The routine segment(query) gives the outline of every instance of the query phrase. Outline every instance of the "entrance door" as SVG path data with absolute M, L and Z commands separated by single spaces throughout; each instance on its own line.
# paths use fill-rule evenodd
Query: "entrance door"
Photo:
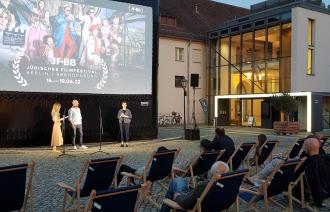
M 261 128 L 272 128 L 271 110 L 270 102 L 267 100 L 265 100 L 261 102 Z
M 230 125 L 229 118 L 229 99 L 219 99 L 218 102 L 218 114 L 217 125 L 220 126 L 226 126 Z
M 249 121 L 249 117 L 253 115 L 252 110 L 252 100 L 250 99 L 244 99 L 240 102 L 242 102 L 241 110 L 242 118 L 241 116 L 242 120 L 242 126 L 248 126 L 249 124 L 248 119 Z

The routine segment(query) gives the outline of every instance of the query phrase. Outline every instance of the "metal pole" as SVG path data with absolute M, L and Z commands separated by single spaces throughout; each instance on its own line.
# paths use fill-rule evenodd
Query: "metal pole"
M 184 112 L 183 120 L 184 122 L 183 125 L 185 131 L 186 129 L 186 110 L 185 101 L 186 91 L 184 86 L 183 89 L 183 94 L 184 94 L 183 98 L 184 102 L 183 100 Z

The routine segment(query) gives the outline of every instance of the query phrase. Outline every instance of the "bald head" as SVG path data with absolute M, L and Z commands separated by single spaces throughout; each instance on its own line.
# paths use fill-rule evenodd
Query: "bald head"
M 307 138 L 304 142 L 304 147 L 303 145 L 304 150 L 307 154 L 311 156 L 314 155 L 318 155 L 319 153 L 320 145 L 320 141 L 316 138 Z
M 218 161 L 214 163 L 211 168 L 211 174 L 214 174 L 219 175 L 223 173 L 229 172 L 229 166 L 227 165 L 228 164 L 222 161 Z

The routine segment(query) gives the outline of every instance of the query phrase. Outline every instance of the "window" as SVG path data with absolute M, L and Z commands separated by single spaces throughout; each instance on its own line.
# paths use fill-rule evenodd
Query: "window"
M 255 24 L 255 26 L 260 26 L 265 24 L 265 20 L 261 20 L 257 21 L 253 24 Z
M 192 49 L 192 63 L 201 63 L 202 58 L 202 54 L 201 49 Z
M 231 27 L 231 32 L 234 32 L 239 31 L 239 27 L 237 26 L 232 28 Z
M 246 24 L 242 26 L 242 29 L 246 29 L 251 28 L 252 25 L 250 24 Z
M 176 18 L 171 16 L 161 15 L 160 20 L 161 24 L 164 25 L 172 26 L 176 26 Z
M 314 20 L 310 19 L 308 19 L 308 43 L 307 60 L 307 74 L 310 75 L 314 75 L 314 69 L 315 53 L 315 49 L 314 42 L 315 44 L 314 37 L 314 29 L 315 25 Z
M 175 60 L 178 61 L 179 61 L 183 62 L 184 60 L 184 48 L 176 47 L 175 48 Z

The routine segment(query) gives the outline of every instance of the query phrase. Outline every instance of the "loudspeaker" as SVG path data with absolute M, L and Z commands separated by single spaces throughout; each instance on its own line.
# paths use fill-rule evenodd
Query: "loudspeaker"
M 199 85 L 199 74 L 191 74 L 190 79 L 190 86 L 193 87 L 198 87 Z
M 200 130 L 198 129 L 185 129 L 185 139 L 188 140 L 200 140 Z
M 184 76 L 175 76 L 175 87 L 178 88 L 182 88 L 182 81 L 185 79 Z

